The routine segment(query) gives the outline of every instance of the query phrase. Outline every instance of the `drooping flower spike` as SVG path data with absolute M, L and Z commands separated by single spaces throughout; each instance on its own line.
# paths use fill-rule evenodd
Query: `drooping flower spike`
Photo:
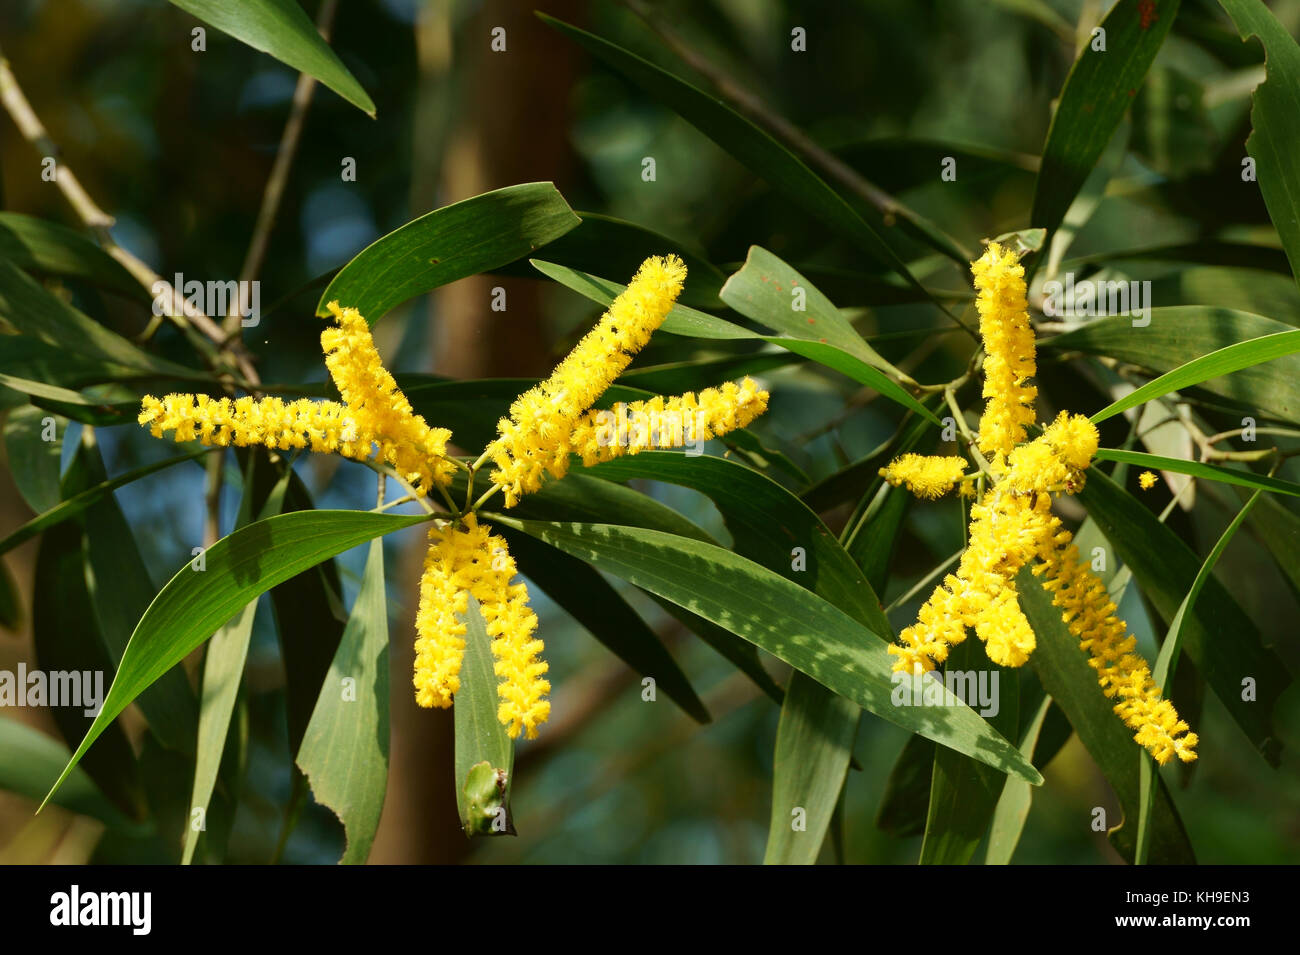
M 588 411 L 663 322 L 681 290 L 687 272 L 679 258 L 647 258 L 628 287 L 548 379 L 516 399 L 483 458 L 494 461 L 493 490 L 503 489 L 507 508 L 541 485 L 544 476 L 563 477 L 575 452 L 589 465 L 646 449 L 696 445 L 747 425 L 767 408 L 768 394 L 749 379 L 671 398 L 660 396 L 607 411 Z M 327 367 L 343 401 L 224 398 L 184 394 L 144 397 L 139 420 L 157 438 L 171 431 L 175 441 L 334 453 L 360 461 L 376 459 L 390 466 L 422 498 L 435 486 L 445 491 L 458 464 L 446 455 L 450 431 L 426 425 L 383 365 L 366 321 L 357 311 L 332 302 L 327 305 L 334 322 L 320 337 Z M 420 588 L 413 682 L 419 706 L 450 707 L 459 691 L 470 595 L 477 602 L 491 640 L 499 702 L 498 717 L 511 737 L 534 737 L 550 711 L 542 640 L 535 638 L 537 619 L 504 540 L 476 519 L 477 504 L 432 528 Z
M 1148 665 L 1135 651 L 1136 641 L 1119 618 L 1104 585 L 1081 559 L 1070 534 L 1050 511 L 1052 495 L 1079 491 L 1098 448 L 1097 428 L 1085 417 L 1062 412 L 1037 439 L 1026 441 L 1028 427 L 1035 422 L 1035 342 L 1027 311 L 1023 268 L 1014 253 L 991 242 L 983 256 L 972 264 L 985 357 L 984 408 L 977 443 L 996 481 L 972 507 L 968 546 L 954 573 L 948 575 L 918 612 L 917 623 L 903 630 L 889 652 L 899 657 L 895 670 L 930 671 L 973 628 L 993 663 L 1013 667 L 1025 664 L 1035 647 L 1035 637 L 1019 605 L 1015 576 L 1027 565 L 1062 612 L 1062 619 L 1089 656 L 1104 695 L 1117 700 L 1113 710 L 1135 733 L 1134 738 L 1162 765 L 1175 756 L 1185 762 L 1195 760 L 1198 739 L 1155 685 Z M 880 471 L 889 484 L 904 486 L 921 498 L 935 498 L 961 485 L 965 477 L 962 459 L 907 454 Z

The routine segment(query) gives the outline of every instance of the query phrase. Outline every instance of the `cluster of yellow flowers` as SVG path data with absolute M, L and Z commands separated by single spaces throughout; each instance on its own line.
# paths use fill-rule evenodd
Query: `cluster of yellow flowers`
M 546 380 L 517 398 L 480 461 L 493 460 L 492 490 L 503 490 L 507 507 L 514 506 L 521 495 L 539 489 L 545 474 L 562 478 L 574 452 L 589 464 L 652 447 L 664 448 L 708 440 L 745 426 L 766 409 L 769 394 L 749 379 L 694 393 L 633 403 L 620 411 L 637 423 L 653 413 L 656 427 L 609 430 L 593 405 L 663 322 L 682 289 L 687 270 L 678 257 L 647 258 L 625 291 Z M 206 445 L 316 451 L 387 464 L 422 499 L 435 487 L 445 495 L 457 467 L 475 475 L 479 464 L 467 465 L 447 454 L 450 430 L 430 427 L 415 411 L 382 362 L 367 323 L 357 310 L 330 302 L 328 308 L 335 322 L 320 336 L 325 364 L 344 402 L 242 397 L 215 399 L 201 393 L 143 397 L 139 422 L 160 438 L 170 431 L 177 442 L 199 441 Z M 539 657 L 545 646 L 534 636 L 537 620 L 505 544 L 475 513 L 490 494 L 463 512 L 455 508 L 432 529 L 420 585 L 414 684 L 419 706 L 449 708 L 459 689 L 469 595 L 478 602 L 490 637 L 498 685 L 498 717 L 511 737 L 534 737 L 549 714 L 547 664 Z
M 510 407 L 510 416 L 498 422 L 498 437 L 484 453 L 497 465 L 489 479 L 504 491 L 506 508 L 515 506 L 521 496 L 539 489 L 546 474 L 559 479 L 567 472 L 572 454 L 580 454 L 586 466 L 647 448 L 681 447 L 685 442 L 703 441 L 745 426 L 766 409 L 768 395 L 747 378 L 739 385 L 729 382 L 719 388 L 667 398 L 659 396 L 611 411 L 590 410 L 666 318 L 683 287 L 687 270 L 679 257 L 671 256 L 647 258 L 623 293 L 618 296 L 594 328 L 586 334 L 546 380 L 518 397 Z M 633 429 L 609 429 L 609 416 L 630 413 L 668 425 Z
M 544 677 L 549 665 L 538 658 L 544 644 L 533 636 L 538 620 L 529 606 L 525 584 L 512 584 L 517 569 L 502 538 L 495 536 L 471 514 L 464 515 L 461 528 L 449 523 L 444 529 L 432 528 L 420 586 L 414 679 L 417 704 L 427 707 L 449 707 L 460 685 L 459 674 L 465 648 L 463 617 L 467 610 L 469 594 L 478 601 L 491 641 L 500 702 L 498 717 L 513 738 L 523 729 L 529 739 L 536 736 L 538 725 L 547 719 L 551 704 L 544 698 L 551 686 Z
M 948 575 L 922 607 L 915 624 L 903 630 L 890 652 L 899 657 L 895 670 L 926 671 L 946 660 L 950 647 L 961 642 L 972 627 L 994 663 L 1010 667 L 1024 665 L 1035 647 L 1035 636 L 1019 605 L 1015 577 L 1027 564 L 1062 611 L 1062 618 L 1089 656 L 1105 696 L 1118 699 L 1114 709 L 1158 762 L 1195 760 L 1197 737 L 1161 693 L 1101 582 L 1080 559 L 1071 535 L 1050 511 L 1053 494 L 1079 491 L 1098 448 L 1097 429 L 1087 418 L 1062 412 L 1037 439 L 1026 441 L 1028 427 L 1035 422 L 1035 342 L 1028 315 L 1023 269 L 1014 253 L 993 242 L 972 266 L 983 342 L 986 406 L 980 421 L 978 443 L 994 483 L 972 507 L 968 545 L 954 573 Z M 969 481 L 960 458 L 907 454 L 880 470 L 885 479 L 924 498 L 935 498 Z

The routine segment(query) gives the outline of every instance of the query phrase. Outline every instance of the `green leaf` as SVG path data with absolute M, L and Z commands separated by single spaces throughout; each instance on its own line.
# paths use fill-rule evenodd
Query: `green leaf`
M 1041 342 L 1040 346 L 1055 350 L 1075 350 L 1112 357 L 1156 372 L 1170 372 L 1228 346 L 1295 330 L 1282 322 L 1231 309 L 1201 306 L 1183 306 L 1151 309 L 1149 327 L 1133 328 L 1131 316 L 1106 317 Z M 1300 355 L 1288 354 L 1257 365 L 1245 367 L 1228 376 L 1203 380 L 1198 387 L 1285 420 L 1300 421 Z
M 157 375 L 196 379 L 207 378 L 202 373 L 151 355 L 114 332 L 104 327 L 48 291 L 10 262 L 0 257 L 0 316 L 20 332 L 60 348 Z
M 1183 625 L 1182 641 L 1187 653 L 1225 708 L 1268 762 L 1277 765 L 1281 744 L 1274 734 L 1272 712 L 1277 698 L 1292 680 L 1285 666 L 1264 644 L 1258 628 L 1223 586 L 1212 577 Z M 1202 565 L 1193 550 L 1140 503 L 1095 467 L 1078 497 L 1119 556 L 1131 570 L 1143 592 L 1163 619 L 1171 622 Z M 1242 701 L 1242 680 L 1248 677 L 1256 680 L 1256 700 Z
M 977 715 L 945 690 L 944 707 L 902 707 L 892 703 L 892 666 L 884 640 L 832 604 L 754 562 L 716 546 L 652 530 L 611 525 L 521 521 L 499 515 L 494 520 L 518 528 L 656 594 L 680 604 L 752 642 L 882 718 L 1037 783 L 1042 778 L 1005 739 L 989 728 Z
M 759 246 L 751 246 L 744 267 L 729 278 L 721 293 L 722 299 L 740 314 L 783 333 L 776 337 L 762 336 L 765 340 L 833 368 L 938 424 L 938 420 L 927 408 L 883 372 L 898 372 L 861 338 L 830 301 L 789 265 Z M 804 311 L 795 312 L 793 292 L 802 288 Z
M 22 269 L 42 274 L 82 280 L 126 295 L 143 297 L 143 289 L 127 270 L 82 233 L 50 221 L 15 212 L 0 212 L 0 258 L 6 259 Z
M 114 668 L 119 666 L 131 634 L 157 592 L 139 551 L 134 534 L 113 493 L 104 493 L 80 515 L 86 534 L 85 579 L 93 612 L 93 621 L 98 627 Z M 185 672 L 174 668 L 141 694 L 136 702 L 160 744 L 183 755 L 193 754 L 199 708 Z M 92 431 L 84 428 L 74 465 L 85 469 L 86 480 L 102 483 L 107 474 Z
M 1105 32 L 1105 51 L 1093 50 L 1091 43 L 1084 46 L 1066 80 L 1044 145 L 1031 216 L 1032 225 L 1054 232 L 1113 135 L 1162 44 L 1179 9 L 1179 0 L 1166 0 L 1149 9 L 1133 0 L 1120 0 L 1099 25 Z M 1144 9 L 1155 13 L 1154 21 L 1143 24 Z
M 44 512 L 18 528 L 0 542 L 0 555 L 8 551 L 39 533 L 81 513 L 104 496 L 117 488 L 178 463 L 195 459 L 206 453 L 207 448 L 188 454 L 171 458 L 133 469 L 111 480 L 101 482 L 63 501 L 49 511 Z
M 259 51 L 264 52 L 298 71 L 307 73 L 373 118 L 376 111 L 372 100 L 320 34 L 313 23 L 294 0 L 243 0 L 235 4 L 224 0 L 170 0 L 175 6 Z
M 668 334 L 716 340 L 755 339 L 761 337 L 756 333 L 730 322 L 680 304 L 675 304 L 658 330 Z M 608 306 L 628 286 L 597 277 L 560 264 L 531 258 L 530 263 L 539 271 L 561 284 L 603 306 Z
M 819 683 L 796 670 L 788 686 L 778 727 L 773 772 L 773 802 L 764 864 L 813 864 L 820 851 L 847 773 L 860 712 L 854 702 L 829 691 Z M 800 830 L 795 828 L 796 819 L 804 824 Z
M 394 307 L 414 297 L 454 281 L 494 269 L 521 258 L 576 227 L 580 221 L 551 182 L 534 182 L 498 189 L 437 209 L 408 223 L 369 245 L 335 275 L 319 300 L 316 315 L 328 315 L 327 303 L 337 300 L 341 306 L 356 308 L 372 325 Z
M 1279 569 L 1288 581 L 1296 597 L 1300 600 L 1300 518 L 1281 503 L 1269 497 L 1262 497 L 1249 517 L 1250 526 L 1272 554 Z
M 990 825 L 1004 783 L 1012 780 L 987 766 L 945 747 L 935 749 L 929 804 L 919 863 L 931 865 L 940 864 L 961 865 L 969 862 Z M 952 650 L 945 665 L 945 674 L 959 672 L 978 681 L 987 678 L 992 702 L 998 709 L 986 719 L 989 725 L 1005 736 L 1015 737 L 1019 721 L 1019 673 L 988 661 L 981 642 L 968 638 Z M 968 695 L 978 697 L 977 684 L 966 683 Z M 1032 754 L 1021 751 L 1022 757 L 1030 766 Z M 973 706 L 983 701 L 977 698 L 967 701 Z M 996 686 L 991 682 L 996 674 L 998 681 Z
M 66 433 L 67 421 L 35 407 L 28 405 L 11 410 L 4 423 L 4 435 L 9 471 L 23 498 L 35 513 L 40 514 L 60 504 L 60 479 L 62 440 Z M 54 440 L 44 440 L 44 434 L 53 434 Z
M 1167 698 L 1171 696 L 1173 689 L 1170 677 L 1177 665 L 1184 620 L 1200 594 L 1214 567 L 1241 524 L 1253 509 L 1262 492 L 1257 490 L 1243 506 L 1223 533 L 1202 565 L 1193 583 L 1174 616 L 1152 671 L 1152 680 Z M 1152 782 L 1155 770 L 1150 756 L 1144 756 L 1142 768 L 1136 858 L 1137 864 L 1146 864 L 1148 857 L 1152 826 L 1151 822 L 1154 809 L 1154 789 Z
M 1253 35 L 1259 38 L 1264 48 L 1266 80 L 1256 88 L 1252 97 L 1251 133 L 1246 142 L 1247 151 L 1257 162 L 1257 180 L 1271 219 L 1281 239 L 1291 265 L 1292 272 L 1300 281 L 1300 172 L 1295 161 L 1295 148 L 1300 139 L 1300 99 L 1296 96 L 1300 81 L 1300 45 L 1260 0 L 1219 0 L 1244 40 Z
M 929 297 L 901 259 L 848 203 L 797 157 L 760 128 L 717 99 L 642 58 L 602 38 L 539 12 L 539 18 L 586 49 L 589 53 L 658 99 L 773 187 L 787 194 L 804 210 L 845 237 L 877 261 L 889 267 Z
M 0 789 L 18 794 L 35 802 L 42 798 L 69 758 L 69 751 L 63 743 L 15 719 L 3 717 L 0 721 Z M 105 797 L 86 773 L 79 766 L 69 774 L 57 794 L 50 801 L 68 810 L 96 819 L 117 830 L 138 831 L 140 827 L 133 823 Z
M 429 520 L 425 515 L 406 516 L 346 511 L 314 511 L 285 514 L 254 523 L 223 538 L 204 552 L 206 569 L 199 573 L 188 564 L 164 587 L 137 626 L 100 713 L 53 789 L 51 795 L 103 730 L 137 695 L 204 641 L 251 600 L 285 580 L 360 543 Z
M 1032 801 L 1033 789 L 1021 779 L 1006 777 L 993 814 L 985 860 L 985 865 L 1005 865 L 1010 863 L 1021 836 Z M 1037 711 L 1022 735 L 1020 750 L 1026 759 L 1033 759 L 1044 720 L 1052 705 L 1052 698 L 1044 696 Z
M 726 278 L 725 274 L 692 244 L 683 243 L 638 224 L 599 213 L 576 211 L 582 224 L 547 245 L 541 250 L 547 260 L 577 270 L 606 272 L 616 275 L 632 276 L 647 257 L 672 253 L 678 255 L 687 267 L 687 279 L 679 300 L 685 304 L 705 308 L 717 308 L 717 294 Z M 498 273 L 535 278 L 531 268 L 522 261 L 499 268 Z
M 1103 448 L 1098 451 L 1096 459 L 1100 461 L 1113 461 L 1144 468 L 1175 472 L 1234 485 L 1296 496 L 1300 496 L 1300 484 L 1250 472 L 1227 467 L 1139 452 Z
M 215 786 L 248 653 L 258 601 L 253 599 L 211 637 L 204 655 L 193 781 L 189 805 L 191 824 L 186 826 L 182 865 L 191 864 L 202 831 L 207 828 L 193 826 L 193 813 L 200 811 L 205 819 Z M 258 468 L 259 455 L 247 455 L 243 495 L 235 525 L 237 530 L 247 526 L 261 497 L 265 497 L 260 516 L 264 518 L 279 513 L 288 473 L 281 483 L 279 494 L 261 495 L 253 474 Z
M 1300 330 L 1292 330 L 1273 334 L 1228 346 L 1196 359 L 1147 383 L 1093 415 L 1091 421 L 1099 423 L 1118 413 L 1169 393 L 1247 368 L 1300 352 Z
M 1050 595 L 1041 587 L 1041 579 L 1024 569 L 1017 580 L 1022 608 L 1038 639 L 1031 663 L 1045 691 L 1062 710 L 1114 791 L 1124 818 L 1108 830 L 1112 844 L 1126 859 L 1133 860 L 1136 844 L 1134 828 L 1123 823 L 1137 819 L 1139 807 L 1139 757 L 1141 750 L 1096 681 L 1096 675 L 1078 641 L 1067 629 Z M 1152 858 L 1167 864 L 1193 864 L 1195 860 L 1188 837 L 1167 790 L 1161 782 L 1157 796 L 1158 801 L 1152 835 Z
M 381 814 L 388 778 L 389 740 L 389 700 L 388 627 L 382 539 L 371 542 L 361 588 L 296 758 L 297 764 L 310 782 L 315 801 L 330 808 L 343 822 L 347 844 L 340 864 L 364 864 L 369 854 Z
M 458 807 L 466 836 L 515 834 L 509 810 L 509 792 L 512 780 L 514 748 L 504 726 L 497 718 L 499 698 L 490 638 L 477 601 L 471 594 L 462 621 L 466 627 L 464 656 L 460 672 L 461 684 L 453 709 L 455 728 L 455 776 Z
M 927 816 L 936 747 L 932 741 L 914 734 L 907 739 L 888 776 L 874 822 L 877 828 L 899 838 L 919 835 L 923 833 Z

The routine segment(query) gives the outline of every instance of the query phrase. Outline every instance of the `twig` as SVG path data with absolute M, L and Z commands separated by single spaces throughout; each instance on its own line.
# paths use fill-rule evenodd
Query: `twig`
M 115 220 L 98 206 L 81 185 L 73 171 L 57 158 L 61 151 L 35 113 L 12 72 L 8 59 L 0 52 L 0 100 L 22 135 L 42 156 L 56 160 L 54 181 L 85 226 L 94 233 L 104 251 L 121 264 L 156 299 L 161 296 L 167 313 L 183 330 L 193 326 L 218 348 L 203 348 L 207 357 L 217 366 L 221 361 L 220 352 L 225 343 L 221 327 L 181 295 L 145 263 L 115 242 L 110 230 Z M 228 349 L 244 378 L 254 383 L 258 380 L 256 371 L 241 346 Z
M 245 303 L 245 290 L 261 271 L 269 241 L 288 180 L 289 172 L 299 144 L 307 113 L 314 94 L 316 81 L 309 73 L 301 72 L 298 78 L 289 115 L 284 128 L 273 166 L 265 187 L 254 228 L 240 273 L 239 294 L 232 300 L 229 313 L 225 318 L 225 330 L 227 338 L 239 336 L 239 319 Z M 318 31 L 327 42 L 337 6 L 337 0 L 324 0 L 315 22 Z
M 712 84 L 720 96 L 753 121 L 766 128 L 830 178 L 878 210 L 888 226 L 900 219 L 908 223 L 936 249 L 964 266 L 975 256 L 956 240 L 944 234 L 933 224 L 866 179 L 837 157 L 816 143 L 794 124 L 770 109 L 757 97 L 733 81 L 729 76 L 692 48 L 656 15 L 643 0 L 623 0 L 624 5 L 640 18 L 689 66 Z

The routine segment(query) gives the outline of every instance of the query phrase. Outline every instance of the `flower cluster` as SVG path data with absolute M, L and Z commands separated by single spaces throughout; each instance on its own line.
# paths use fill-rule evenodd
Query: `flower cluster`
M 666 318 L 683 287 L 687 269 L 677 256 L 648 258 L 591 331 L 586 334 L 547 379 L 517 398 L 510 408 L 510 416 L 498 422 L 499 437 L 486 450 L 496 466 L 489 479 L 505 493 L 505 507 L 513 507 L 522 495 L 539 490 L 546 475 L 563 477 L 575 452 L 589 465 L 647 448 L 680 447 L 684 442 L 706 440 L 745 426 L 766 408 L 768 395 L 747 378 L 744 382 L 668 398 L 660 396 L 628 407 L 681 422 L 684 416 L 692 419 L 678 428 L 643 429 L 637 442 L 613 440 L 602 426 L 604 412 L 589 410 L 632 360 Z
M 922 607 L 915 624 L 904 629 L 890 652 L 898 657 L 895 670 L 926 671 L 946 660 L 950 647 L 963 641 L 972 627 L 994 663 L 1012 667 L 1025 664 L 1035 647 L 1035 636 L 1019 605 L 1015 576 L 1028 565 L 1062 612 L 1062 619 L 1088 655 L 1104 695 L 1117 700 L 1113 710 L 1135 733 L 1135 739 L 1162 765 L 1176 755 L 1182 761 L 1195 760 L 1197 737 L 1161 693 L 1101 582 L 1080 559 L 1071 535 L 1051 512 L 1052 494 L 1078 492 L 1099 446 L 1096 428 L 1087 418 L 1062 412 L 1037 438 L 1027 441 L 1027 429 L 1035 420 L 1035 342 L 1026 307 L 1023 271 L 1015 254 L 991 242 L 984 256 L 972 264 L 983 343 L 986 405 L 980 422 L 978 444 L 994 483 L 972 507 L 968 544 L 954 573 L 948 575 Z M 885 479 L 926 499 L 941 496 L 965 480 L 961 459 L 907 454 L 880 470 Z
M 490 638 L 498 683 L 498 718 L 512 738 L 523 730 L 528 738 L 535 738 L 538 725 L 548 719 L 550 704 L 544 697 L 551 687 L 544 677 L 549 665 L 538 658 L 544 643 L 533 636 L 538 620 L 528 605 L 525 584 L 511 584 L 517 570 L 503 540 L 478 523 L 474 514 L 467 514 L 459 526 L 433 527 L 420 585 L 414 681 L 419 706 L 449 708 L 460 685 L 459 674 L 466 644 L 464 619 L 471 594 L 478 603 Z
M 422 499 L 435 487 L 448 502 L 451 519 L 433 527 L 420 584 L 414 679 L 416 702 L 423 707 L 450 707 L 459 689 L 470 596 L 477 602 L 491 640 L 499 700 L 498 717 L 511 737 L 534 737 L 550 711 L 542 641 L 535 637 L 537 620 L 505 544 L 475 513 L 492 491 L 503 490 L 507 508 L 541 485 L 544 476 L 563 477 L 575 452 L 589 465 L 638 450 L 698 444 L 747 425 L 767 408 L 768 394 L 749 379 L 674 397 L 658 396 L 622 407 L 635 426 L 609 434 L 591 408 L 663 322 L 681 290 L 687 271 L 678 257 L 648 258 L 598 323 L 544 381 L 517 398 L 480 461 L 471 467 L 446 454 L 451 431 L 431 427 L 417 413 L 383 364 L 366 321 L 356 309 L 327 305 L 334 322 L 320 336 L 326 365 L 343 401 L 219 398 L 193 393 L 143 397 L 139 422 L 159 438 L 170 432 L 178 443 L 197 440 L 207 445 L 317 451 L 387 465 Z M 456 468 L 468 471 L 471 483 L 480 463 L 490 458 L 495 464 L 490 492 L 462 513 L 446 495 Z M 656 427 L 636 426 L 652 416 Z M 677 421 L 677 428 L 659 426 L 662 421 Z

